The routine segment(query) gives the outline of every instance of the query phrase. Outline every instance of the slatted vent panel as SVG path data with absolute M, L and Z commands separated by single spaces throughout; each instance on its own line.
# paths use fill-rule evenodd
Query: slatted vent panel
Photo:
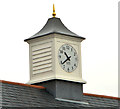
M 52 42 L 48 42 L 46 43 L 34 46 L 32 46 L 32 56 L 33 68 L 32 71 L 33 69 L 33 74 L 35 74 L 51 71 L 52 69 L 52 47 L 51 49 L 52 45 Z

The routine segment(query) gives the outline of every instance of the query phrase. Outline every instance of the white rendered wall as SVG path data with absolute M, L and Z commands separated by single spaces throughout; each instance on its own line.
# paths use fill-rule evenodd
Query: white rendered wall
M 52 34 L 50 35 L 46 35 L 48 36 L 41 37 L 28 41 L 29 45 L 30 65 L 30 81 L 28 82 L 29 84 L 34 83 L 45 81 L 53 79 L 58 79 L 72 81 L 76 82 L 85 83 L 85 82 L 82 78 L 82 73 L 81 56 L 81 45 L 82 39 L 68 36 L 56 34 Z M 72 46 L 76 51 L 78 56 L 78 65 L 76 69 L 73 72 L 69 73 L 63 70 L 60 65 L 58 59 L 58 52 L 59 48 L 64 44 L 68 44 Z

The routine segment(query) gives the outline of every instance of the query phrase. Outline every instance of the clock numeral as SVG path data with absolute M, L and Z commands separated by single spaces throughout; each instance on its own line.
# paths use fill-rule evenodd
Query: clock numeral
M 77 57 L 75 59 L 77 62 Z
M 73 50 L 73 48 L 71 48 L 71 53 Z
M 61 55 L 59 55 L 59 58 L 61 58 Z
M 76 67 L 76 64 L 73 65 Z
M 62 47 L 63 50 L 65 50 L 65 47 Z
M 74 69 L 72 65 L 72 71 Z
M 69 68 L 67 69 L 68 71 L 69 73 Z
M 74 56 L 76 56 L 76 52 L 74 52 Z
M 62 60 L 60 63 L 62 64 Z
M 66 62 L 67 65 L 70 65 L 70 62 Z
M 60 49 L 60 53 L 63 53 L 62 49 L 61 51 Z
M 65 69 L 65 65 L 63 65 L 63 69 Z
M 67 47 L 65 48 L 69 50 L 69 46 L 65 46 Z

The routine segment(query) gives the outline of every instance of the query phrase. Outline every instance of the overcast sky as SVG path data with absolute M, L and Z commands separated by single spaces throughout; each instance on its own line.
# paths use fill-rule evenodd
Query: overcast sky
M 56 17 L 60 17 L 65 26 L 75 33 L 87 39 L 82 42 L 82 71 L 83 79 L 87 81 L 87 84 L 84 85 L 84 92 L 89 93 L 105 95 L 112 96 L 118 96 L 118 27 L 118 0 L 58 0 L 1 0 L 0 3 L 0 79 L 9 81 L 25 83 L 29 82 L 29 45 L 23 40 L 30 37 L 40 30 L 45 24 L 48 18 L 52 17 L 52 7 L 54 2 L 56 10 Z

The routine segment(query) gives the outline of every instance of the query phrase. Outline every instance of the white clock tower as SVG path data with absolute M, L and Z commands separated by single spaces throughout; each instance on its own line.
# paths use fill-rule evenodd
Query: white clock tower
M 30 81 L 27 83 L 31 84 L 44 85 L 49 91 L 51 93 L 57 98 L 71 99 L 80 100 L 82 99 L 82 87 L 84 83 L 86 83 L 82 78 L 81 58 L 81 43 L 85 38 L 82 37 L 72 32 L 64 26 L 60 19 L 55 17 L 55 9 L 53 4 L 53 17 L 48 19 L 48 20 L 44 27 L 37 33 L 31 37 L 24 40 L 29 44 L 30 68 Z M 69 93 L 69 95 L 75 91 L 80 93 L 80 97 L 76 97 L 79 95 L 74 95 L 74 94 L 70 97 L 66 94 L 62 95 L 61 91 L 64 91 L 63 93 L 68 93 L 66 91 L 70 91 L 71 90 L 73 91 Z

